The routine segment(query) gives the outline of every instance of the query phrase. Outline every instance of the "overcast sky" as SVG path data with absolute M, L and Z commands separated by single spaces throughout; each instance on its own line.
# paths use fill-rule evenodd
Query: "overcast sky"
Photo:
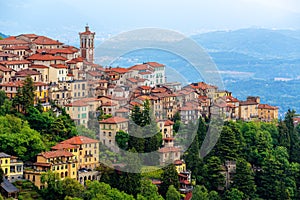
M 120 32 L 138 28 L 151 27 L 163 28 L 175 30 L 188 35 L 200 32 L 205 32 L 213 30 L 228 30 L 252 27 L 282 29 L 300 29 L 300 0 L 183 0 L 101 0 L 97 1 L 87 0 L 52 0 L 48 1 L 44 0 L 0 0 L 0 32 L 11 35 L 15 35 L 23 33 L 33 33 L 49 35 L 63 41 L 78 37 L 78 32 L 82 31 L 87 22 L 91 29 L 96 32 L 99 40 L 106 37 L 110 34 L 115 34 Z

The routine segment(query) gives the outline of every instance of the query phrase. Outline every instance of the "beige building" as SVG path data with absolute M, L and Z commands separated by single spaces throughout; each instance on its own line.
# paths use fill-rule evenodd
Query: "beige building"
M 258 118 L 258 106 L 260 102 L 260 98 L 258 97 L 248 97 L 246 101 L 240 101 L 239 106 L 239 119 L 245 120 L 246 121 L 250 121 Z
M 103 145 L 105 145 L 109 148 L 115 151 L 119 151 L 117 150 L 119 149 L 115 141 L 115 137 L 117 132 L 120 130 L 122 130 L 126 132 L 128 131 L 128 119 L 120 117 L 112 117 L 107 119 L 106 119 L 99 122 L 100 128 L 99 138 Z
M 267 105 L 269 104 L 259 104 L 258 107 L 258 117 L 260 120 L 270 122 L 270 121 L 277 120 L 278 118 L 278 107 Z
M 79 101 L 75 101 L 69 104 L 67 104 L 65 105 L 66 111 L 75 122 L 76 125 L 82 125 L 86 127 L 89 119 L 89 105 L 85 102 L 81 100 L 77 100 Z

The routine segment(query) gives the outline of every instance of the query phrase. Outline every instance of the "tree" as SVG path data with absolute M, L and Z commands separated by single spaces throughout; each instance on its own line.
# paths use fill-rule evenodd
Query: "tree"
M 204 187 L 206 186 L 202 186 L 196 185 L 194 189 L 193 190 L 192 197 L 193 199 L 202 200 L 209 200 L 208 195 L 208 190 Z
M 177 172 L 174 164 L 171 164 L 169 165 L 162 170 L 164 170 L 161 179 L 162 183 L 159 189 L 160 193 L 163 197 L 166 197 L 166 194 L 170 185 L 173 185 L 177 191 L 179 189 L 179 185 L 178 174 Z
M 0 116 L 0 151 L 3 151 L 11 155 L 18 156 L 21 160 L 26 161 L 34 161 L 37 154 L 45 150 L 45 146 L 41 138 L 41 135 L 36 131 L 30 128 L 27 122 L 22 120 L 21 119 L 11 115 L 4 116 Z
M 195 178 L 197 184 L 203 184 L 203 162 L 200 158 L 199 152 L 199 148 L 198 137 L 196 136 L 193 141 L 191 145 L 188 149 L 184 154 L 183 157 L 186 162 L 186 163 L 189 168 L 193 173 L 192 174 L 193 178 Z
M 67 177 L 62 181 L 62 185 L 63 191 L 62 191 L 64 196 L 75 197 L 82 197 L 82 195 L 84 191 L 84 187 L 76 180 Z
M 208 195 L 208 199 L 211 200 L 221 200 L 220 196 L 219 195 L 216 191 L 212 190 L 214 191 L 210 191 Z
M 233 188 L 231 189 L 226 191 L 224 196 L 224 200 L 243 200 L 244 193 L 235 188 Z
M 139 192 L 138 197 L 139 195 L 141 196 L 137 199 L 141 198 L 140 199 L 146 198 L 144 199 L 159 200 L 163 200 L 162 196 L 160 195 L 159 195 L 157 186 L 154 185 L 150 180 L 146 179 L 142 179 L 141 181 L 141 185 L 140 194 Z
M 29 108 L 32 106 L 34 106 L 34 99 L 35 95 L 34 93 L 36 89 L 34 85 L 34 83 L 31 77 L 29 76 L 24 80 L 22 88 L 18 88 L 18 90 L 16 96 L 13 101 L 15 106 L 18 108 L 18 111 L 23 111 L 21 112 L 27 113 Z
M 1 90 L 0 91 L 0 106 L 2 106 L 7 98 L 7 95 L 6 97 L 5 91 Z
M 126 164 L 126 170 L 124 169 L 121 175 L 118 189 L 132 195 L 136 197 L 139 192 L 140 192 L 141 182 L 141 175 L 140 171 L 141 167 L 141 161 L 139 157 L 136 153 L 138 153 L 137 152 L 134 148 L 129 150 L 130 153 L 126 155 L 124 160 Z
M 177 190 L 173 185 L 170 185 L 166 194 L 166 200 L 180 200 L 180 194 Z
M 63 194 L 62 181 L 61 181 L 58 173 L 55 173 L 51 171 L 49 171 L 41 175 L 41 183 L 45 184 L 46 186 L 45 188 L 41 190 L 42 195 L 45 200 L 59 199 L 63 199 Z
M 236 138 L 236 136 L 232 129 L 228 126 L 224 126 L 221 133 L 220 137 L 212 153 L 220 158 L 223 162 L 227 160 L 236 160 L 237 156 L 238 158 L 239 143 Z
M 221 161 L 218 157 L 214 156 L 211 156 L 207 161 L 205 165 L 206 175 L 205 173 L 206 187 L 210 190 L 214 190 L 218 191 L 220 189 L 218 188 L 223 188 L 225 184 L 225 178 L 223 174 L 221 174 L 222 170 L 221 165 L 222 165 Z
M 244 193 L 244 199 L 253 199 L 255 196 L 256 191 L 256 187 L 254 179 L 254 174 L 251 168 L 251 165 L 243 159 L 238 159 L 236 165 L 236 174 L 235 174 L 233 179 L 233 183 L 232 187 L 235 188 Z
M 128 143 L 129 137 L 128 133 L 125 132 L 121 130 L 117 132 L 115 138 L 115 140 L 117 144 L 119 147 L 120 148 L 124 150 L 127 150 L 128 146 Z

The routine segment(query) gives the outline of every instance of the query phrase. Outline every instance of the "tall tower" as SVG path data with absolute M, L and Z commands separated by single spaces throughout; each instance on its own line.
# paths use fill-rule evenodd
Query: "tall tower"
M 79 33 L 80 39 L 80 52 L 82 57 L 85 58 L 86 61 L 90 62 L 94 62 L 94 40 L 95 32 L 91 32 L 88 25 L 86 25 L 85 28 L 85 32 L 83 32 Z

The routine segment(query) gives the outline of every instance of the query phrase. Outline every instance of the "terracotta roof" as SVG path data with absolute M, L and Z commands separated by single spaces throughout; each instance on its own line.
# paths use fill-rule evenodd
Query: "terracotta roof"
M 12 82 L 8 82 L 0 84 L 0 86 L 9 87 L 22 87 L 23 85 L 23 81 L 16 81 Z
M 107 124 L 115 124 L 129 121 L 128 119 L 121 117 L 120 117 L 114 116 L 116 117 L 112 117 L 101 121 L 98 123 Z
M 258 105 L 258 103 L 254 101 L 250 100 L 246 100 L 248 101 L 240 101 L 239 105 L 241 106 L 248 105 Z
M 134 65 L 134 66 L 127 68 L 130 70 L 146 70 L 150 68 L 145 64 L 137 64 L 139 65 Z
M 24 77 L 30 76 L 33 75 L 40 75 L 40 73 L 36 71 L 28 69 L 23 69 L 25 70 L 21 70 L 17 72 L 16 72 L 15 76 Z
M 111 68 L 110 70 L 118 73 L 121 74 L 127 73 L 129 70 L 126 68 L 122 68 L 118 67 L 116 68 Z
M 67 59 L 61 56 L 55 56 L 48 54 L 34 54 L 27 58 L 29 60 L 39 60 L 43 61 L 58 60 L 63 60 L 63 61 L 67 60 Z
M 22 34 L 18 36 L 24 36 L 30 38 L 37 38 L 39 36 L 35 34 Z
M 227 102 L 239 102 L 239 100 L 238 99 L 231 96 L 225 96 L 226 103 Z
M 26 50 L 30 49 L 29 46 L 21 45 L 23 46 L 13 46 L 5 47 L 2 49 L 7 50 Z
M 154 72 L 147 71 L 145 72 L 139 72 L 139 74 L 143 75 L 152 74 Z
M 170 120 L 166 120 L 164 124 L 164 126 L 169 126 L 174 124 L 174 122 Z
M 107 102 L 100 105 L 103 106 L 115 106 L 118 105 L 110 101 Z
M 63 150 L 59 150 L 55 151 L 52 151 L 44 152 L 37 155 L 40 155 L 48 159 L 49 158 L 64 157 L 71 157 L 74 155 L 71 152 Z
M 96 140 L 83 136 L 77 136 L 73 137 L 67 140 L 60 142 L 65 144 L 67 143 L 68 144 L 78 145 L 85 144 L 96 143 L 100 143 L 98 142 L 100 141 Z
M 23 40 L 17 39 L 14 37 L 9 37 L 1 40 L 0 41 L 0 45 L 23 45 L 28 44 L 30 43 Z
M 60 64 L 51 64 L 50 66 L 57 69 L 67 69 L 68 67 L 66 65 Z
M 181 160 L 175 160 L 174 163 L 176 165 L 182 165 L 183 163 L 183 161 Z
M 0 64 L 9 65 L 26 64 L 28 64 L 32 63 L 27 60 L 15 60 L 13 61 L 1 61 Z
M 0 57 L 8 57 L 12 58 L 13 57 L 17 57 L 17 55 L 9 53 L 1 52 L 0 53 Z
M 94 77 L 98 76 L 102 76 L 102 74 L 100 72 L 96 71 L 89 71 L 86 73 Z
M 149 86 L 142 86 L 138 87 L 141 88 L 143 90 L 150 90 L 152 88 Z
M 64 54 L 72 54 L 78 52 L 78 49 L 74 47 L 69 46 L 69 47 L 60 48 L 50 49 L 38 49 L 37 52 L 40 53 L 45 52 L 51 54 L 55 54 L 59 53 Z
M 155 62 L 147 62 L 146 64 L 150 65 L 152 67 L 162 67 L 165 65 Z
M 44 69 L 42 68 L 46 69 L 50 67 L 43 65 L 32 65 L 28 67 L 31 68 L 35 68 Z
M 128 78 L 127 80 L 133 83 L 137 83 L 139 81 L 137 79 L 133 78 Z
M 189 85 L 191 87 L 195 89 L 199 89 L 204 90 L 211 88 L 216 88 L 218 87 L 207 84 L 203 82 L 199 82 L 197 83 L 193 83 Z
M 59 143 L 54 146 L 50 148 L 53 150 L 57 150 L 70 149 L 78 148 L 78 146 L 76 145 L 74 145 L 66 143 Z
M 180 152 L 181 149 L 178 147 L 164 147 L 162 148 L 161 148 L 157 151 L 161 153 L 176 152 Z
M 54 40 L 44 36 L 38 36 L 37 38 L 33 40 L 33 43 L 41 45 L 59 45 L 64 44 L 58 41 L 59 40 Z
M 13 70 L 10 68 L 8 68 L 2 65 L 0 65 L 0 71 L 7 72 L 9 72 Z
M 79 101 L 75 101 L 71 103 L 64 105 L 67 107 L 82 107 L 87 106 L 89 105 L 85 102 L 81 100 L 77 100 Z
M 277 107 L 271 106 L 267 104 L 259 104 L 258 107 L 259 109 L 263 109 L 276 110 L 279 108 Z

